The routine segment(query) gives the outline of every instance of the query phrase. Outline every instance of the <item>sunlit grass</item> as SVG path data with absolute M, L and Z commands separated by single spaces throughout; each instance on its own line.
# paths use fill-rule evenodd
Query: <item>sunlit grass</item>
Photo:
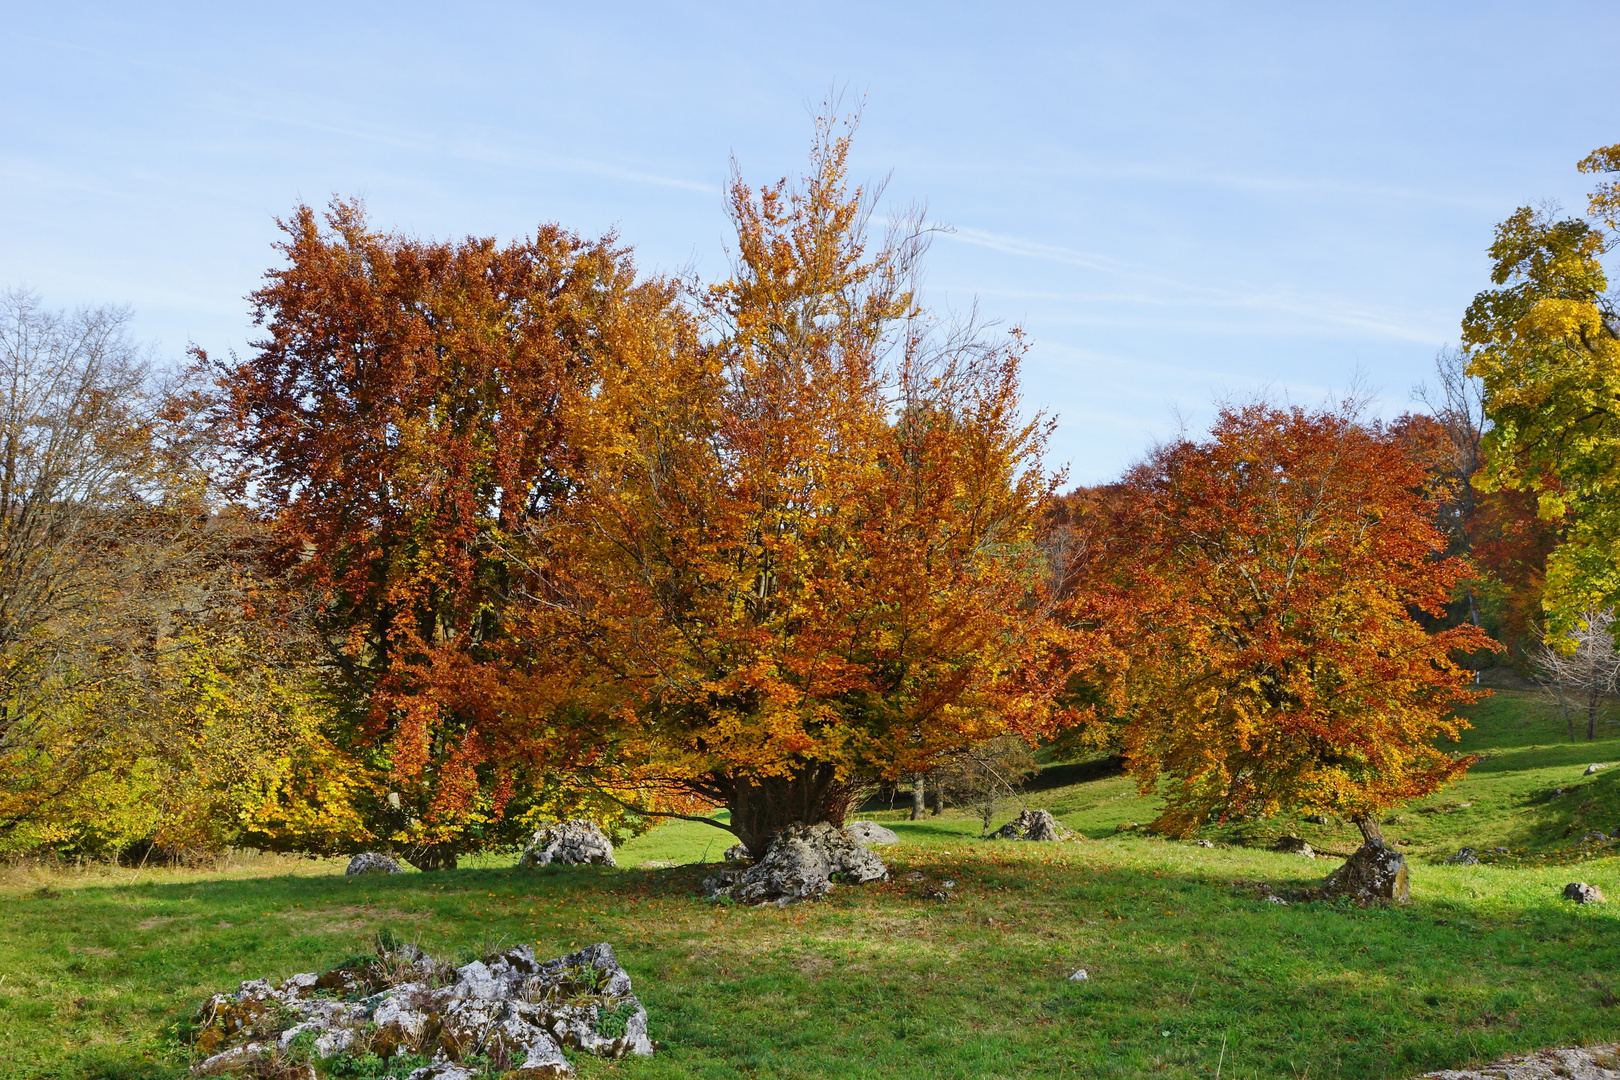
M 1413 904 L 1389 910 L 1261 903 L 1235 882 L 1306 883 L 1336 864 L 1234 845 L 1242 829 L 1215 831 L 1224 846 L 1208 849 L 1116 828 L 1152 819 L 1155 807 L 1120 776 L 1037 793 L 1032 804 L 1050 806 L 1087 839 L 1055 846 L 979 840 L 979 823 L 956 813 L 915 822 L 878 810 L 904 842 L 885 850 L 893 881 L 837 891 L 824 902 L 780 909 L 708 905 L 697 887 L 731 837 L 702 824 L 671 822 L 621 847 L 619 871 L 589 868 L 515 872 L 505 864 L 446 873 L 344 879 L 341 862 L 292 862 L 222 875 L 161 872 L 55 879 L 44 896 L 37 878 L 0 888 L 0 1077 L 179 1077 L 185 1051 L 166 1031 L 210 993 L 248 978 L 317 969 L 355 951 L 381 926 L 454 957 L 522 940 L 551 955 L 597 940 L 612 941 L 647 1005 L 660 1052 L 652 1061 L 577 1061 L 584 1077 L 785 1077 L 1212 1076 L 1219 1061 L 1225 1077 L 1397 1077 L 1517 1050 L 1611 1039 L 1620 1023 L 1620 929 L 1613 905 L 1572 906 L 1559 898 L 1567 880 L 1586 879 L 1620 901 L 1620 862 L 1607 856 L 1580 863 L 1579 832 L 1614 807 L 1616 773 L 1581 776 L 1587 761 L 1620 759 L 1617 741 L 1571 748 L 1556 720 L 1505 695 L 1485 704 L 1467 746 L 1496 754 L 1464 781 L 1422 805 L 1452 810 L 1428 815 L 1409 807 L 1387 832 L 1412 841 Z M 1291 818 L 1250 828 L 1251 844 L 1293 830 L 1323 849 L 1354 843 L 1349 826 L 1308 827 Z M 1461 846 L 1516 848 L 1511 865 L 1441 866 L 1437 859 Z M 929 897 L 944 879 L 958 882 L 948 904 Z

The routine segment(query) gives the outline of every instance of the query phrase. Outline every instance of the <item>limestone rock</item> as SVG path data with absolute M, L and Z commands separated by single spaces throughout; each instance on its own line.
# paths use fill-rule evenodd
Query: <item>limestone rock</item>
M 1584 834 L 1581 838 L 1581 843 L 1599 843 L 1608 841 L 1611 836 L 1601 831 L 1594 830 Z
M 1026 809 L 996 832 L 992 837 L 1031 841 L 1059 841 L 1069 838 L 1072 834 L 1054 819 L 1050 811 L 1044 809 L 1032 810 Z
M 405 872 L 396 860 L 384 854 L 372 852 L 365 852 L 353 856 L 344 873 L 348 876 L 375 873 L 398 874 Z
M 476 1080 L 479 1074 L 478 1070 L 454 1063 L 446 1062 L 432 1064 L 415 1070 L 408 1074 L 407 1080 Z
M 887 879 L 887 869 L 881 859 L 842 830 L 824 822 L 809 826 L 792 825 L 773 836 L 763 857 L 744 870 L 722 870 L 704 881 L 704 890 L 712 897 L 728 896 L 744 903 L 775 902 L 781 904 L 822 896 L 833 889 L 835 876 L 856 884 Z
M 1192 842 L 1197 846 L 1204 848 L 1213 848 L 1216 846 L 1214 842 L 1207 839 L 1199 839 Z
M 1272 846 L 1271 851 L 1300 855 L 1309 858 L 1315 858 L 1315 853 L 1308 843 L 1300 838 L 1291 836 L 1283 836 Z
M 1347 896 L 1363 902 L 1387 901 L 1402 905 L 1409 900 L 1409 873 L 1404 855 L 1375 840 L 1367 842 L 1324 881 L 1324 893 L 1329 896 Z
M 750 852 L 746 846 L 739 842 L 726 849 L 723 854 L 724 861 L 745 861 L 751 858 Z
M 597 865 L 616 866 L 612 845 L 599 826 L 589 820 L 577 819 L 547 826 L 537 831 L 521 855 L 517 865 L 521 868 L 555 865 Z
M 1424 1074 L 1419 1080 L 1620 1080 L 1620 1046 L 1607 1044 L 1580 1048 L 1563 1048 L 1543 1050 L 1529 1055 L 1509 1057 L 1476 1069 L 1444 1070 Z
M 1596 887 L 1583 882 L 1574 882 L 1567 884 L 1563 892 L 1564 898 L 1578 904 L 1597 903 L 1605 902 L 1605 898 L 1602 892 Z
M 845 826 L 845 832 L 862 845 L 887 845 L 899 843 L 899 837 L 895 832 L 874 822 L 866 821 L 857 821 Z
M 1479 861 L 1474 848 L 1463 847 L 1454 855 L 1443 860 L 1444 865 L 1478 865 Z
M 704 879 L 701 886 L 705 894 L 712 900 L 731 897 L 734 889 L 748 868 L 744 867 L 733 867 L 720 870 Z
M 1593 763 L 1587 767 L 1583 775 L 1590 776 L 1595 774 L 1609 767 L 1609 763 Z
M 284 1049 L 305 1033 L 316 1032 L 314 1053 L 329 1058 L 357 1046 L 384 1059 L 402 1051 L 429 1056 L 433 1063 L 410 1074 L 416 1080 L 467 1080 L 482 1073 L 460 1062 L 475 1055 L 511 1062 L 514 1070 L 503 1075 L 529 1080 L 571 1076 L 562 1046 L 605 1057 L 652 1054 L 645 1010 L 632 992 L 631 981 L 605 942 L 543 963 L 522 945 L 454 969 L 408 945 L 384 954 L 372 962 L 317 975 L 298 975 L 273 988 L 266 980 L 245 981 L 236 993 L 214 995 L 198 1014 L 197 1049 L 206 1056 L 192 1071 L 199 1076 L 255 1076 L 260 1052 L 278 1044 Z M 320 990 L 353 987 L 350 1001 L 319 995 Z
M 1322 815 L 1307 815 L 1303 820 L 1307 823 L 1322 826 L 1328 825 L 1328 821 L 1326 817 Z

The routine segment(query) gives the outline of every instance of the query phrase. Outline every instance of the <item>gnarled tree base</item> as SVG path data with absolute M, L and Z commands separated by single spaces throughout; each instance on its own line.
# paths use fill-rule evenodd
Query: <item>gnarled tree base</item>
M 870 784 L 838 778 L 835 768 L 827 765 L 811 765 L 791 775 L 774 777 L 752 777 L 733 775 L 711 775 L 705 782 L 705 794 L 717 794 L 731 812 L 731 827 L 751 853 L 757 856 L 765 851 L 772 835 L 792 824 L 812 825 L 825 822 L 841 828 L 850 810 Z

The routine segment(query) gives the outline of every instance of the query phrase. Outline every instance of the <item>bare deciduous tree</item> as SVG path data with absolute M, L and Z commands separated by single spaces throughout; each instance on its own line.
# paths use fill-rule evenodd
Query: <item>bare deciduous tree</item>
M 115 307 L 53 314 L 31 293 L 15 290 L 0 295 L 0 838 L 59 797 L 128 756 L 122 748 L 154 714 L 161 683 L 152 669 L 180 622 L 208 612 L 197 565 L 216 545 L 206 509 L 204 472 L 192 458 L 196 430 L 172 387 L 163 387 L 128 333 L 128 313 Z
M 1483 381 L 1467 373 L 1471 356 L 1464 349 L 1446 348 L 1436 356 L 1435 367 L 1438 386 L 1432 389 L 1425 383 L 1414 388 L 1413 395 L 1427 407 L 1449 436 L 1453 457 L 1450 481 L 1458 487 L 1457 496 L 1465 512 L 1473 509 L 1473 493 L 1470 480 L 1484 463 L 1483 438 L 1491 424 L 1485 410 Z
M 1037 771 L 1036 759 L 1028 743 L 1018 735 L 1005 735 L 963 750 L 931 773 L 936 791 L 957 804 L 970 808 L 982 822 L 981 836 L 986 835 L 1003 801 L 1016 793 L 1027 778 Z
M 1566 638 L 1542 635 L 1533 656 L 1533 663 L 1547 690 L 1556 700 L 1574 739 L 1574 717 L 1577 711 L 1585 712 L 1587 739 L 1594 740 L 1607 701 L 1620 687 L 1620 653 L 1616 649 L 1614 635 L 1614 611 L 1586 611 Z

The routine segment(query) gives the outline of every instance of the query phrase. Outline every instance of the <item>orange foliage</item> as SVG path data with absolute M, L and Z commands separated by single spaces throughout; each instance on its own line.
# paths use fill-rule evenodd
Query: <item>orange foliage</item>
M 1056 632 L 1045 601 L 1048 565 L 1036 531 L 1054 480 L 1040 470 L 1047 425 L 1020 418 L 1018 388 L 1021 338 L 990 344 L 971 334 L 932 344 L 909 284 L 921 234 L 904 231 L 869 252 L 864 231 L 870 202 L 844 186 L 848 139 L 824 124 L 804 187 L 732 185 L 730 209 L 738 234 L 736 272 L 700 298 L 711 334 L 702 348 L 644 338 L 577 401 L 575 494 L 534 527 L 530 544 L 549 558 L 534 574 L 528 635 L 555 663 L 507 705 L 547 719 L 552 761 L 657 792 L 681 792 L 730 807 L 732 827 L 751 847 L 788 822 L 840 821 L 852 798 L 874 781 L 929 767 L 951 750 L 1012 730 L 1034 738 L 1059 722 L 1041 661 Z
M 1330 811 L 1361 821 L 1397 802 L 1424 794 L 1462 773 L 1471 759 L 1447 756 L 1432 744 L 1463 726 L 1451 709 L 1473 698 L 1451 653 L 1492 647 L 1473 625 L 1428 634 L 1413 613 L 1439 616 L 1456 583 L 1471 570 L 1466 561 L 1447 557 L 1423 467 L 1392 438 L 1359 424 L 1349 407 L 1315 412 L 1255 404 L 1223 409 L 1208 441 L 1183 440 L 1161 447 L 1119 487 L 1091 498 L 1087 541 L 1066 611 L 1074 626 L 1098 634 L 1110 645 L 1089 660 L 1091 684 L 1106 691 L 1092 741 L 1121 747 L 1143 791 L 1163 785 L 1168 805 L 1157 826 L 1184 835 L 1206 820 L 1268 815 L 1284 808 Z

